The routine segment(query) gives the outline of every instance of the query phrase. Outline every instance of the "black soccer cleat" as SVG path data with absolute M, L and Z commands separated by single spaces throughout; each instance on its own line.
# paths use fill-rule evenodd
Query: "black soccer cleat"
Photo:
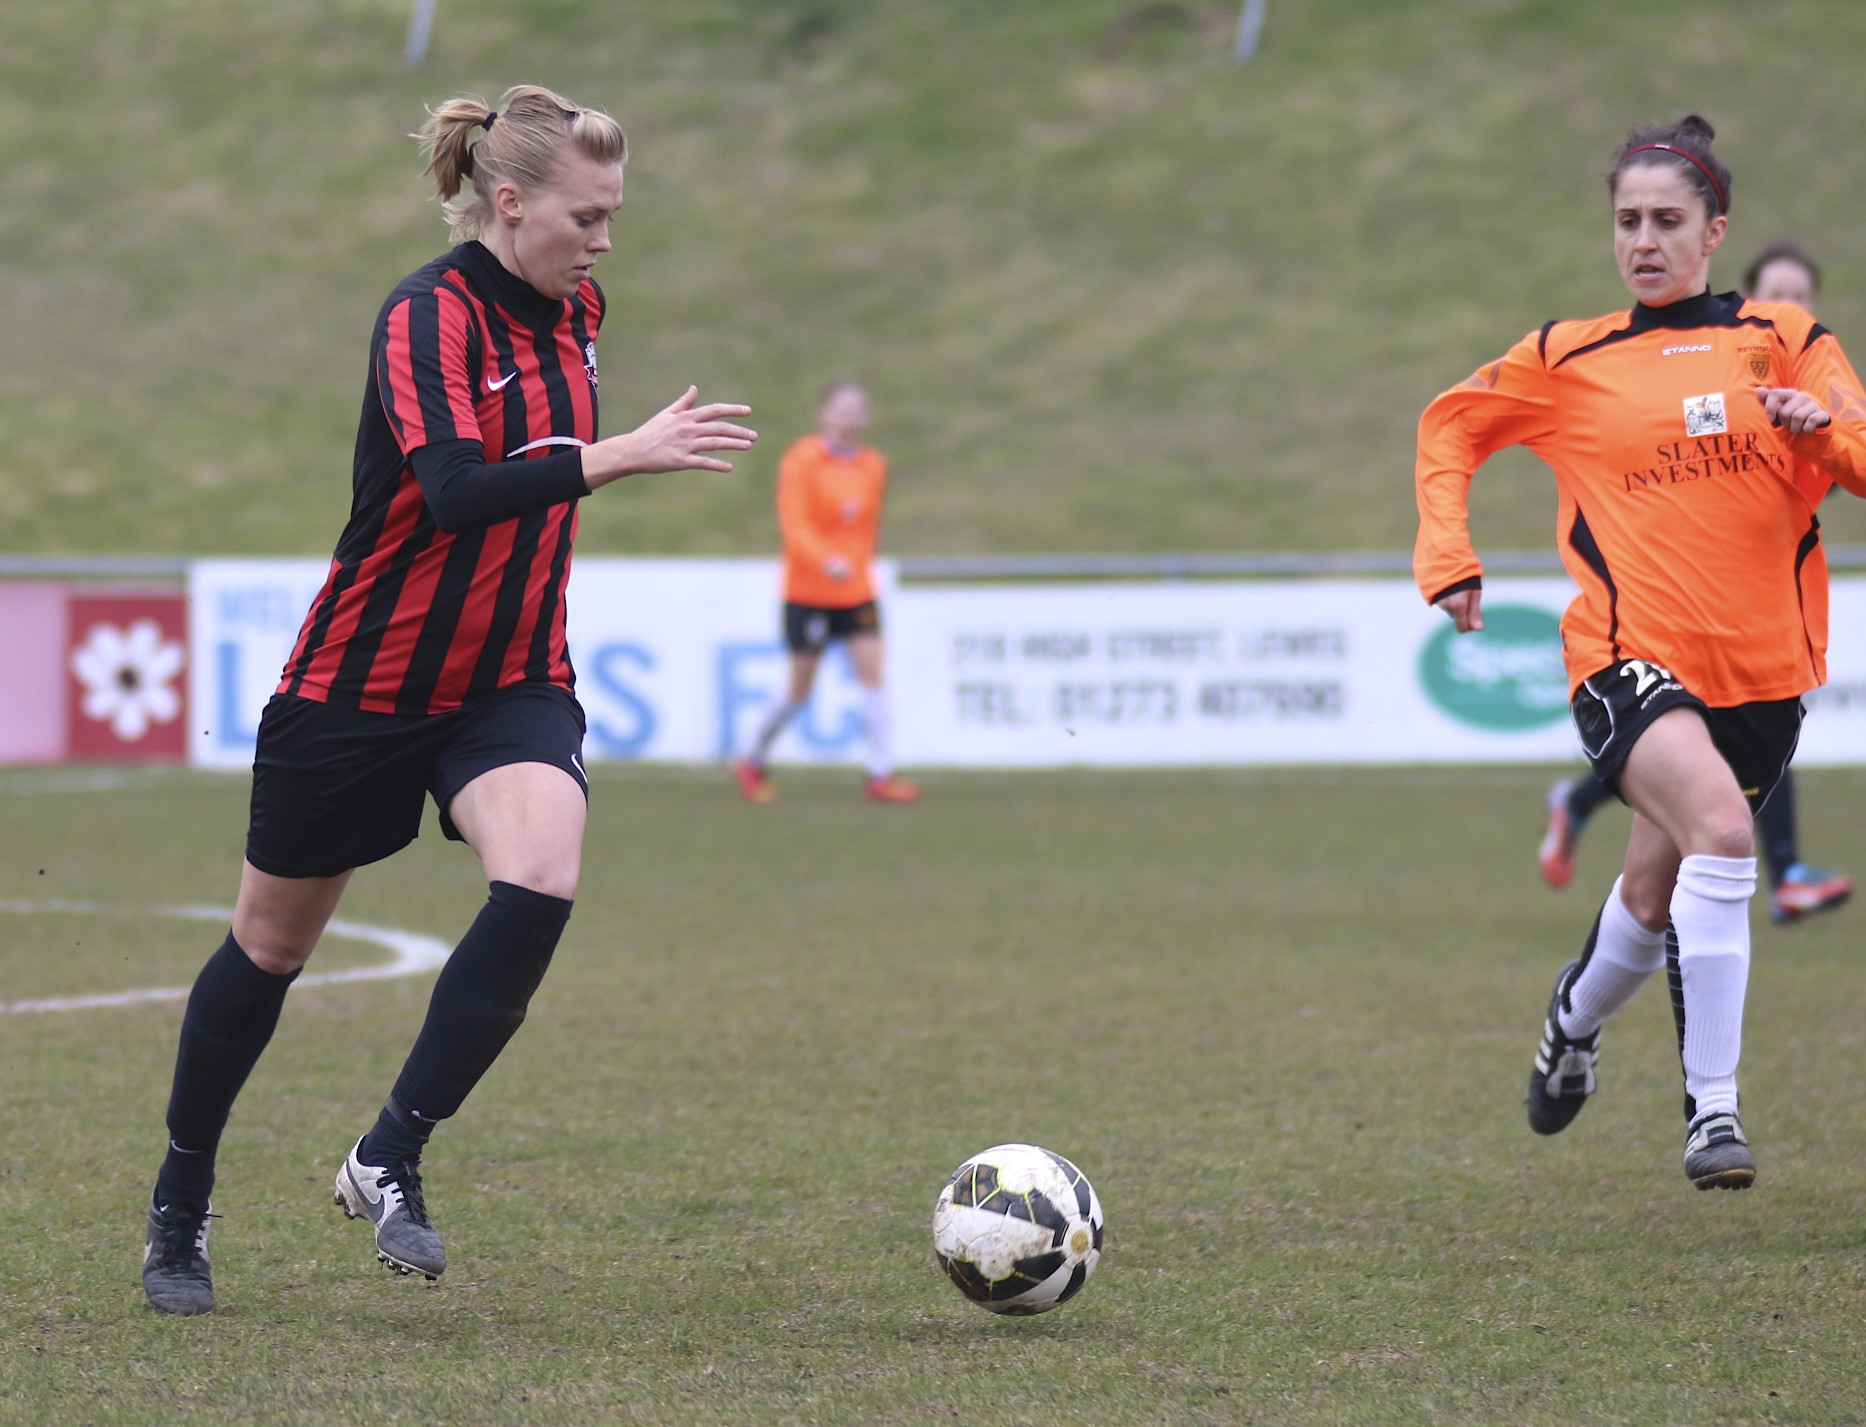
M 1685 1173 L 1697 1189 L 1706 1190 L 1717 1188 L 1737 1190 L 1749 1187 L 1757 1176 L 1756 1165 L 1738 1117 L 1731 1112 L 1714 1112 L 1697 1119 L 1688 1129 L 1684 1160 Z
M 1560 1027 L 1559 1012 L 1566 1003 L 1568 990 L 1584 963 L 1578 958 L 1563 967 L 1556 980 L 1545 1021 L 1543 1033 L 1529 1081 L 1526 1102 L 1529 1125 L 1537 1134 L 1552 1135 L 1566 1129 L 1597 1088 L 1596 1074 L 1600 1029 L 1581 1039 L 1568 1036 Z
M 374 1225 L 378 1260 L 401 1276 L 420 1271 L 428 1280 L 436 1280 L 446 1268 L 446 1254 L 441 1241 L 428 1218 L 418 1164 L 412 1160 L 393 1165 L 367 1165 L 358 1157 L 364 1140 L 359 1141 L 335 1176 L 334 1201 L 348 1218 L 365 1218 Z
M 213 1312 L 215 1305 L 208 1249 L 210 1208 L 181 1203 L 162 1205 L 152 1198 L 146 1233 L 142 1279 L 148 1301 L 154 1309 L 184 1317 Z

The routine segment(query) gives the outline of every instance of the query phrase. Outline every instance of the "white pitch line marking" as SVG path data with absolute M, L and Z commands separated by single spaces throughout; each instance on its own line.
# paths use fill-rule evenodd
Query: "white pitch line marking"
M 441 967 L 453 949 L 435 937 L 334 918 L 326 929 L 330 935 L 376 944 L 392 952 L 389 963 L 300 976 L 296 987 L 331 985 L 416 975 Z M 186 920 L 225 923 L 231 920 L 232 908 L 198 905 L 142 909 L 127 909 L 73 901 L 17 901 L 0 899 L 0 912 L 27 914 L 44 912 L 124 916 L 156 916 Z M 184 1000 L 191 987 L 169 987 L 78 996 L 0 1001 L 0 1013 L 66 1011 Z
M 145 774 L 107 770 L 83 770 L 42 772 L 28 769 L 0 779 L 0 794 L 15 795 L 74 792 L 106 792 L 154 786 L 154 779 Z

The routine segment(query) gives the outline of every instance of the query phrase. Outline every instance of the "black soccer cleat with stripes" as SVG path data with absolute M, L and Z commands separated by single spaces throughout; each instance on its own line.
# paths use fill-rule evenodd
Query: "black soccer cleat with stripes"
M 1529 1081 L 1526 1102 L 1529 1125 L 1537 1134 L 1552 1135 L 1566 1129 L 1597 1088 L 1596 1074 L 1600 1029 L 1585 1037 L 1571 1037 L 1561 1030 L 1559 1012 L 1567 1006 L 1568 991 L 1585 963 L 1577 958 L 1563 967 L 1556 980 L 1545 1021 L 1543 1033 Z
M 1738 1117 L 1731 1112 L 1713 1112 L 1696 1119 L 1688 1129 L 1684 1160 L 1685 1173 L 1697 1189 L 1706 1190 L 1719 1188 L 1737 1190 L 1749 1187 L 1757 1176 L 1756 1164 Z

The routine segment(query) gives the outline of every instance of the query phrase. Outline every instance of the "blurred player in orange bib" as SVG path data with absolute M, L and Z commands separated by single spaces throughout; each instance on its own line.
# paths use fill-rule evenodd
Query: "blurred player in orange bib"
M 1633 133 L 1620 148 L 1609 179 L 1615 260 L 1636 305 L 1596 320 L 1551 322 L 1430 404 L 1420 422 L 1415 484 L 1421 521 L 1413 565 L 1421 592 L 1465 634 L 1482 628 L 1482 571 L 1468 534 L 1468 486 L 1479 465 L 1499 448 L 1523 444 L 1550 465 L 1557 479 L 1559 554 L 1580 591 L 1561 621 L 1573 717 L 1592 768 L 1634 811 L 1624 866 L 1578 957 L 1558 973 L 1527 1091 L 1529 1124 L 1542 1135 L 1564 1130 L 1595 1090 L 1600 1027 L 1660 967 L 1670 967 L 1686 1094 L 1685 1174 L 1698 1189 L 1748 1187 L 1757 1170 L 1739 1115 L 1737 1072 L 1750 955 L 1748 905 L 1758 885 L 1752 815 L 1771 793 L 1796 748 L 1804 694 L 1825 680 L 1827 573 L 1815 509 L 1834 481 L 1866 494 L 1866 395 L 1839 344 L 1803 307 L 1711 293 L 1709 262 L 1727 234 L 1731 175 L 1712 150 L 1712 126 L 1695 116 Z
M 891 723 L 884 687 L 884 646 L 871 571 L 888 475 L 884 457 L 864 440 L 871 418 L 867 391 L 853 382 L 837 382 L 826 390 L 819 411 L 819 432 L 796 441 L 780 462 L 777 503 L 785 554 L 784 635 L 791 656 L 787 696 L 766 716 L 749 755 L 732 766 L 737 784 L 747 801 L 766 804 L 777 796 L 766 763 L 773 744 L 809 698 L 823 652 L 832 640 L 844 641 L 861 689 L 868 746 L 866 796 L 872 801 L 895 804 L 917 801 L 921 787 L 893 773 Z

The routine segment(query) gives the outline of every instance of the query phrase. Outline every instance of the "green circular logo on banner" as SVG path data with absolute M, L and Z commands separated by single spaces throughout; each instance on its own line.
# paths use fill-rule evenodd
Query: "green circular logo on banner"
M 1432 702 L 1460 722 L 1491 731 L 1512 732 L 1538 728 L 1562 719 L 1568 713 L 1568 689 L 1557 615 L 1536 606 L 1502 604 L 1483 606 L 1484 629 L 1462 636 L 1447 622 L 1425 644 L 1419 660 L 1419 680 Z

